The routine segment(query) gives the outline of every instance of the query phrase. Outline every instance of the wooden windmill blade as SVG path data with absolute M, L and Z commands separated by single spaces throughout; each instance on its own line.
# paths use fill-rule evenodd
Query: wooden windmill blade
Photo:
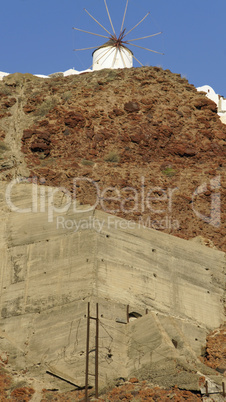
M 99 25 L 110 35 L 112 34 L 96 19 L 85 9 L 84 9 L 87 14 Z
M 144 39 L 156 36 L 160 34 L 162 34 L 162 32 L 160 32 L 150 35 L 139 38 L 131 39 L 132 40 L 127 40 L 127 43 L 135 41 Z
M 128 6 L 128 1 L 130 0 L 127 0 L 125 9 L 124 13 L 121 27 L 120 32 L 120 33 L 123 32 L 123 28 L 125 20 L 127 10 Z
M 107 42 L 99 46 L 85 47 L 73 50 L 78 51 L 96 49 L 93 53 L 93 65 L 92 63 L 93 70 L 98 70 L 104 68 L 109 68 L 113 69 L 118 68 L 126 68 L 133 67 L 133 59 L 137 61 L 141 66 L 143 65 L 134 55 L 132 51 L 128 46 L 139 48 L 151 52 L 159 54 L 164 54 L 154 50 L 152 50 L 148 47 L 140 46 L 133 43 L 133 42 L 151 38 L 159 35 L 163 32 L 159 32 L 133 39 L 124 39 L 143 22 L 151 14 L 149 12 L 127 32 L 124 27 L 128 6 L 129 0 L 126 0 L 126 2 L 119 35 L 117 35 L 114 27 L 107 3 L 107 0 L 104 0 L 105 7 L 112 31 L 112 33 L 88 11 L 84 9 L 91 19 L 97 23 L 109 36 L 89 31 L 79 28 L 74 28 L 75 30 L 92 35 L 107 39 Z

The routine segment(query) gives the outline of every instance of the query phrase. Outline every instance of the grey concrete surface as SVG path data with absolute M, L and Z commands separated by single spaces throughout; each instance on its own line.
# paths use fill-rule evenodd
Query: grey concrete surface
M 37 206 L 33 201 L 33 211 L 25 213 L 13 212 L 5 200 L 6 184 L 2 183 L 0 187 L 0 310 L 1 314 L 0 329 L 0 350 L 6 349 L 16 367 L 29 369 L 44 378 L 46 369 L 62 373 L 67 378 L 74 378 L 75 385 L 84 386 L 87 314 L 87 302 L 91 301 L 91 314 L 95 316 L 95 304 L 99 304 L 100 315 L 99 366 L 101 388 L 118 377 L 138 376 L 152 379 L 156 384 L 170 386 L 176 384 L 187 389 L 198 389 L 200 374 L 214 376 L 214 372 L 200 365 L 197 358 L 203 351 L 206 335 L 210 330 L 220 326 L 224 318 L 224 308 L 223 304 L 224 286 L 225 253 L 134 224 L 130 228 L 127 221 L 99 211 L 88 210 L 88 206 L 81 206 L 79 212 L 75 212 L 72 207 L 62 212 L 66 197 L 59 191 L 52 200 L 47 197 L 47 188 L 38 186 Z M 18 208 L 31 208 L 33 184 L 15 184 L 11 194 L 12 204 Z M 91 323 L 90 346 L 90 372 L 94 373 L 95 337 L 95 321 Z M 131 313 L 138 313 L 141 317 L 127 324 L 127 304 Z M 50 214 L 51 201 L 59 211 Z M 94 377 L 90 375 L 90 385 L 94 384 Z

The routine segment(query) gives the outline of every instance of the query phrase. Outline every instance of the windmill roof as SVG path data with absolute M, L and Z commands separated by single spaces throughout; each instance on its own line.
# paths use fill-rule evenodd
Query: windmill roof
M 111 46 L 113 47 L 115 43 L 116 42 L 112 39 L 109 39 L 108 41 L 103 44 L 93 51 L 92 56 L 95 52 L 95 51 L 105 47 L 109 47 Z M 130 49 L 123 45 L 120 47 L 126 48 L 124 49 L 128 50 L 132 55 L 133 53 Z

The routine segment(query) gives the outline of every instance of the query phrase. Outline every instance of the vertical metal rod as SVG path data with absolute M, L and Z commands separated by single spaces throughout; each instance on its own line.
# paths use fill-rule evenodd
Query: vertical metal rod
M 206 380 L 205 384 L 206 392 L 206 396 L 208 397 L 209 396 L 208 387 L 208 383 Z
M 127 323 L 129 323 L 129 305 L 127 305 Z
M 225 384 L 226 383 L 222 382 L 222 387 L 223 391 L 222 394 L 224 398 L 226 396 L 225 389 Z
M 90 302 L 88 302 L 88 306 L 87 321 L 87 336 L 86 353 L 86 365 L 85 382 L 85 402 L 89 401 L 88 400 L 88 384 L 89 366 L 89 346 L 90 328 Z
M 98 398 L 98 366 L 99 362 L 98 362 L 99 344 L 99 312 L 98 303 L 96 303 L 96 339 L 95 356 L 95 398 L 99 399 Z

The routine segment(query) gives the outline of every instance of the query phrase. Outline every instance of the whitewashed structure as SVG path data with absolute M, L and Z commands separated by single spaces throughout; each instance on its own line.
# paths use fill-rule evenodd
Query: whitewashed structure
M 134 41 L 138 41 L 156 36 L 161 34 L 163 32 L 158 32 L 154 34 L 144 36 L 139 38 L 129 39 L 125 39 L 128 34 L 129 34 L 143 22 L 150 14 L 149 12 L 134 26 L 128 31 L 124 27 L 125 19 L 127 11 L 129 0 L 126 0 L 126 3 L 121 26 L 120 33 L 117 35 L 113 24 L 107 4 L 107 0 L 104 0 L 106 10 L 110 24 L 112 29 L 112 33 L 105 27 L 84 8 L 85 12 L 110 36 L 103 35 L 98 33 L 91 32 L 80 28 L 74 27 L 75 30 L 100 37 L 108 39 L 106 43 L 98 47 L 89 47 L 77 49 L 74 49 L 74 51 L 82 51 L 86 50 L 95 49 L 93 53 L 93 71 L 108 68 L 112 69 L 125 68 L 129 68 L 133 67 L 133 58 L 142 66 L 144 65 L 136 58 L 131 50 L 126 45 L 133 46 L 155 53 L 162 54 L 162 53 L 133 43 Z
M 226 119 L 226 98 L 215 93 L 215 92 L 212 87 L 209 86 L 209 85 L 205 85 L 200 87 L 199 88 L 198 86 L 197 91 L 200 91 L 205 92 L 207 97 L 216 103 L 218 111 L 219 116 L 224 116 Z
M 65 70 L 67 71 L 63 72 L 64 77 L 66 77 L 72 75 L 76 75 L 88 72 L 92 72 L 92 70 L 90 69 L 88 69 L 80 71 L 76 70 L 73 68 L 74 69 Z
M 106 68 L 114 69 L 123 68 L 129 68 L 133 67 L 133 52 L 125 46 L 118 46 L 120 47 L 115 46 L 115 42 L 112 40 L 110 40 L 98 48 L 93 52 L 93 71 L 98 70 Z
M 92 72 L 92 70 L 90 69 L 88 69 L 80 71 L 76 70 L 73 68 L 74 69 L 69 69 L 64 72 L 57 73 L 53 73 L 49 75 L 37 74 L 32 74 L 35 76 L 41 78 L 51 78 L 51 75 L 58 74 L 59 74 L 65 77 L 72 75 L 76 75 L 88 72 Z M 9 73 L 1 72 L 0 70 L 0 81 L 4 79 L 3 78 L 11 74 Z
M 4 77 L 8 75 L 9 75 L 9 73 L 3 72 L 0 71 L 0 80 L 3 80 Z

